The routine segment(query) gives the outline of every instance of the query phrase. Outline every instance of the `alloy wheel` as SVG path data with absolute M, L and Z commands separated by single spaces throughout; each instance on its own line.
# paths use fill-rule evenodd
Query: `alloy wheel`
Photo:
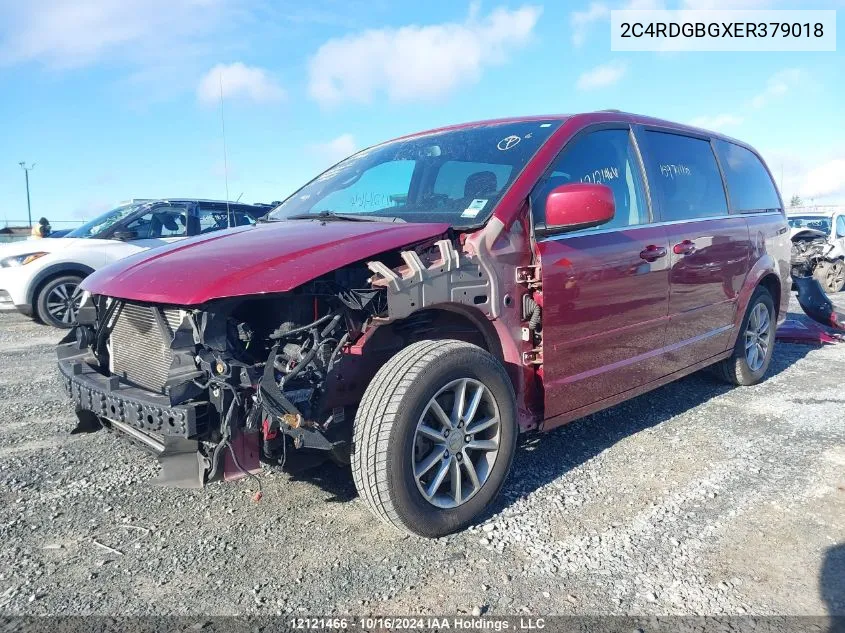
M 464 504 L 479 491 L 487 480 L 498 455 L 500 443 L 500 419 L 498 409 L 489 389 L 480 382 L 469 378 L 451 381 L 429 400 L 417 424 L 412 451 L 413 476 L 420 493 L 431 504 L 440 508 L 453 508 Z
M 51 289 L 46 299 L 47 310 L 52 317 L 63 324 L 70 325 L 75 322 L 81 303 L 82 295 L 82 291 L 78 284 L 68 283 L 63 283 L 57 285 Z
M 770 312 L 764 303 L 759 302 L 752 309 L 745 332 L 745 356 L 749 369 L 753 372 L 757 372 L 764 365 L 771 342 L 772 333 Z
M 837 292 L 842 289 L 845 284 L 845 265 L 841 262 L 835 262 L 828 270 L 826 277 L 826 290 L 834 292 Z

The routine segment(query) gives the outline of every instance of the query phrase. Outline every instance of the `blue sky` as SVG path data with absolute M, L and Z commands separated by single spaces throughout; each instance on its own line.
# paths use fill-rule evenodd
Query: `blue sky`
M 31 178 L 33 216 L 45 215 L 55 223 L 91 217 L 130 197 L 225 197 L 219 95 L 222 70 L 230 197 L 254 202 L 280 199 L 334 161 L 356 149 L 408 132 L 451 123 L 509 115 L 572 112 L 612 107 L 715 128 L 756 145 L 768 161 L 787 198 L 796 193 L 817 203 L 845 203 L 845 56 L 840 33 L 835 53 L 615 53 L 610 50 L 608 10 L 616 8 L 804 8 L 804 3 L 773 0 L 603 0 L 592 2 L 511 2 L 314 0 L 308 4 L 259 0 L 36 0 L 25 3 L 0 2 L 0 222 L 26 218 L 24 176 L 18 161 L 36 162 Z M 842 17 L 845 1 L 819 0 L 812 8 L 836 8 Z

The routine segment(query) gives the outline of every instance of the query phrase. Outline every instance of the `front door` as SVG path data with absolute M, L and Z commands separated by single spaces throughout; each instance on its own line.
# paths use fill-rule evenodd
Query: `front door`
M 135 253 L 164 245 L 181 240 L 188 236 L 189 211 L 187 203 L 171 203 L 167 202 L 156 205 L 141 216 L 134 218 L 121 227 L 121 231 L 133 236 L 118 247 L 107 250 L 108 263 Z
M 546 429 L 571 418 L 578 410 L 651 381 L 663 375 L 656 357 L 664 343 L 668 309 L 668 240 L 664 228 L 652 225 L 639 156 L 629 128 L 591 130 L 571 140 L 532 195 L 532 208 L 537 226 L 542 230 L 544 200 L 552 188 L 572 182 L 593 182 L 608 185 L 614 193 L 616 212 L 612 222 L 597 228 L 551 235 L 542 233 L 538 240 L 544 300 L 543 321 L 543 360 Z

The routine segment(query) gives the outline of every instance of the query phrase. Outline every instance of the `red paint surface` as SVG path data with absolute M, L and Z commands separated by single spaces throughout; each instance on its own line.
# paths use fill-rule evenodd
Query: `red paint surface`
M 233 458 L 231 452 L 227 447 L 224 453 L 224 481 L 233 481 L 241 479 L 251 474 L 259 474 L 262 469 L 259 461 L 260 455 L 259 443 L 260 439 L 259 433 L 246 433 L 238 432 L 231 440 L 231 446 L 237 457 L 237 464 Z M 260 497 L 254 500 L 259 501 Z
M 548 429 L 637 395 L 725 356 L 734 344 L 750 295 L 766 276 L 773 277 L 779 292 L 779 319 L 783 319 L 789 299 L 789 243 L 783 214 L 737 214 L 733 217 L 666 224 L 540 241 L 537 247 L 542 264 L 544 304 L 544 363 L 542 379 L 545 407 L 543 429 Z M 690 132 L 686 126 L 641 116 L 615 112 L 597 112 L 569 117 L 544 145 L 493 212 L 506 225 L 516 217 L 519 200 L 523 200 L 569 140 L 593 124 L 618 123 L 658 127 L 667 131 Z M 660 209 L 653 208 L 655 222 L 660 222 Z
M 832 344 L 845 342 L 845 335 L 828 331 L 822 326 L 813 322 L 790 319 L 782 324 L 776 331 L 776 338 L 781 341 L 796 344 L 817 345 Z
M 568 236 L 538 243 L 543 268 L 545 392 L 545 415 L 550 417 L 596 402 L 610 393 L 627 390 L 661 377 L 660 360 L 643 356 L 664 346 L 668 319 L 669 287 L 666 256 L 649 263 L 639 255 L 650 246 L 668 247 L 664 227 L 644 226 L 622 231 Z
M 571 183 L 556 188 L 548 194 L 545 211 L 546 215 L 545 222 L 547 227 L 566 226 L 575 228 L 596 226 L 608 222 L 613 218 L 615 209 L 613 193 L 610 188 L 602 184 L 584 183 Z
M 442 234 L 448 229 L 448 224 L 404 224 L 365 222 L 324 222 L 305 220 L 270 223 L 215 233 L 206 238 L 191 239 L 125 259 L 94 273 L 83 281 L 83 288 L 93 293 L 146 302 L 180 305 L 198 305 L 213 299 L 288 291 L 314 278 L 350 263 Z
M 661 359 L 667 373 L 684 368 L 696 360 L 712 356 L 727 349 L 737 335 L 733 328 L 738 310 L 738 294 L 750 269 L 749 259 L 752 248 L 746 218 L 741 216 L 731 218 L 699 219 L 665 226 L 671 245 L 690 241 L 692 248 L 680 253 L 671 252 L 668 256 L 670 268 L 669 281 L 670 285 L 669 320 L 665 345 L 679 347 Z

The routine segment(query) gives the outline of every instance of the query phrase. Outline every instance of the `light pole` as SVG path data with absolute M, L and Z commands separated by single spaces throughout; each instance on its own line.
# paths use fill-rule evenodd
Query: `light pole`
M 32 228 L 31 209 L 30 195 L 29 186 L 29 171 L 33 169 L 35 165 L 35 163 L 27 167 L 24 161 L 18 163 L 25 172 L 26 187 L 27 195 L 28 217 L 29 227 Z

